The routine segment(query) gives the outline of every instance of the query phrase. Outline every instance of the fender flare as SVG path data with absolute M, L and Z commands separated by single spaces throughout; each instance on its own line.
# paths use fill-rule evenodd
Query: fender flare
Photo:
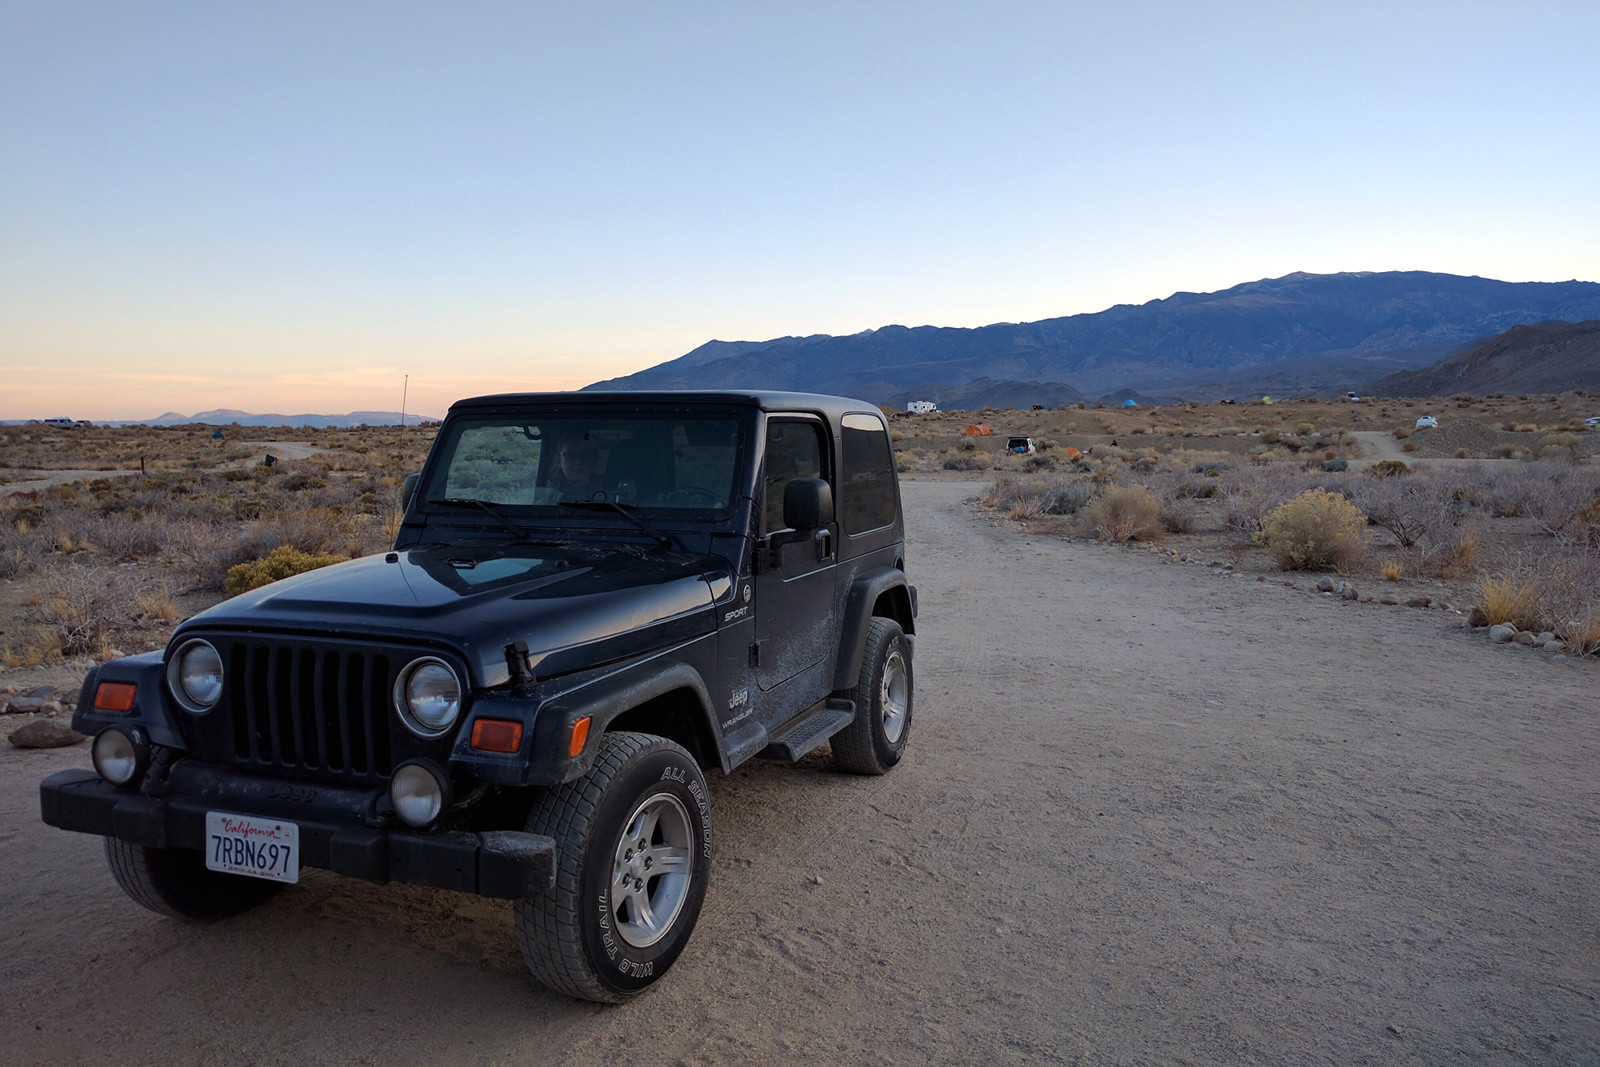
M 90 670 L 84 678 L 71 722 L 75 731 L 92 737 L 107 725 L 139 726 L 154 744 L 185 751 L 189 746 L 177 726 L 177 717 L 166 694 L 164 652 L 153 651 L 110 661 Z M 130 712 L 109 712 L 97 710 L 92 704 L 98 683 L 109 681 L 130 683 L 135 686 L 135 702 Z
M 834 691 L 848 690 L 855 685 L 860 669 L 874 604 L 884 593 L 897 588 L 904 588 L 911 611 L 914 617 L 916 599 L 903 570 L 886 566 L 858 575 L 851 587 L 846 602 L 840 628 L 840 647 L 832 684 Z M 914 628 L 906 624 L 905 629 L 908 635 L 914 633 Z
M 466 767 L 480 779 L 507 785 L 555 784 L 580 778 L 589 769 L 600 736 L 615 718 L 659 696 L 687 689 L 699 704 L 698 715 L 715 749 L 710 755 L 726 767 L 726 749 L 720 726 L 710 712 L 712 704 L 708 687 L 698 671 L 682 661 L 658 659 L 568 680 L 540 700 L 537 691 L 490 696 L 479 700 L 461 729 L 450 762 Z M 521 719 L 531 710 L 532 737 L 525 756 L 479 753 L 468 747 L 472 720 L 480 716 Z M 592 719 L 587 742 L 578 757 L 567 756 L 567 745 L 575 723 L 587 716 Z

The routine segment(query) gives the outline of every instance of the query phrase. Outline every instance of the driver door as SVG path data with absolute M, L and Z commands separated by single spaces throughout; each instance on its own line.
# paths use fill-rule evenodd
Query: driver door
M 784 545 L 774 555 L 765 559 L 755 578 L 756 678 L 762 695 L 763 719 L 769 726 L 781 724 L 827 693 L 827 678 L 837 637 L 834 616 L 837 524 L 822 537 Z M 763 477 L 762 549 L 765 557 L 769 534 L 785 529 L 783 518 L 783 488 L 793 478 L 823 478 L 832 483 L 831 452 L 823 424 L 813 417 L 787 416 L 768 419 Z

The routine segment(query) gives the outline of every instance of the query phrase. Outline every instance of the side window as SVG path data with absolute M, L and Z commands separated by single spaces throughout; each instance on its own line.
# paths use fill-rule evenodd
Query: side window
M 839 481 L 841 522 L 846 533 L 857 534 L 889 525 L 894 521 L 895 507 L 893 459 L 888 436 L 880 419 L 868 414 L 848 414 L 843 417 L 842 469 Z
M 822 441 L 818 424 L 808 421 L 773 420 L 768 422 L 764 477 L 764 533 L 787 528 L 783 519 L 784 486 L 793 478 L 825 478 Z

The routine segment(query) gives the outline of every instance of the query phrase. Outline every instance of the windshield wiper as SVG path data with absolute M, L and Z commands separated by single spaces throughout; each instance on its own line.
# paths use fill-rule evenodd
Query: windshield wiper
M 661 547 L 670 548 L 674 545 L 672 536 L 661 532 L 633 513 L 633 506 L 607 500 L 591 500 L 589 501 L 560 501 L 559 506 L 573 509 L 593 511 L 612 511 L 626 519 L 646 534 L 656 539 Z
M 461 508 L 466 507 L 476 507 L 486 512 L 520 540 L 527 540 L 530 535 L 507 518 L 497 505 L 489 501 L 473 498 L 447 498 L 427 501 L 431 505 Z

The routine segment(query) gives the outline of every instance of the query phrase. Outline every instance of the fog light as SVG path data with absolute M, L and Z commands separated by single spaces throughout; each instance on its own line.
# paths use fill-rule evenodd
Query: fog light
M 407 763 L 396 769 L 392 776 L 389 793 L 392 806 L 400 819 L 409 825 L 420 828 L 428 826 L 438 817 L 445 805 L 446 785 L 441 775 L 429 765 L 422 763 Z
M 148 747 L 139 731 L 126 731 L 115 727 L 104 730 L 96 736 L 91 749 L 91 759 L 96 772 L 105 780 L 117 786 L 125 785 L 134 780 L 142 771 L 148 760 Z

